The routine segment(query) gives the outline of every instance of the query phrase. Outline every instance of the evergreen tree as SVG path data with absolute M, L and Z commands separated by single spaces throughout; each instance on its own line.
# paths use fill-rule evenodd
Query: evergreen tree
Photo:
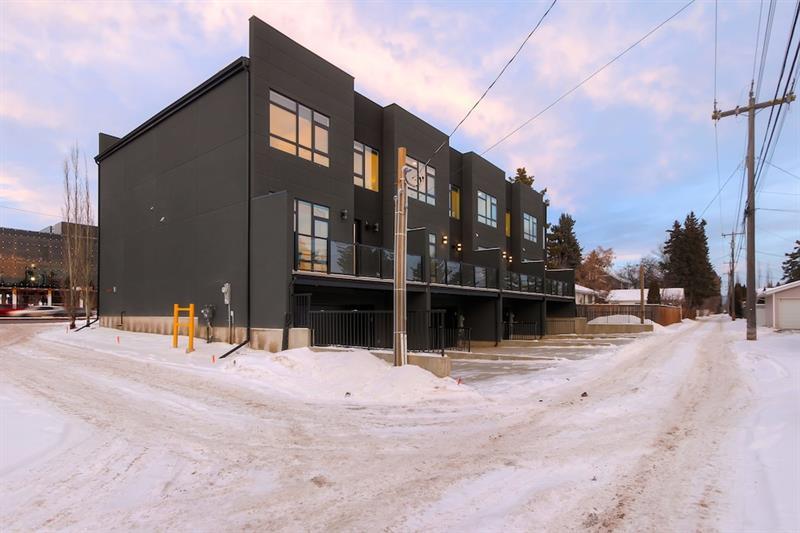
M 562 213 L 557 224 L 551 227 L 551 231 L 547 235 L 547 260 L 549 268 L 565 268 L 576 269 L 581 265 L 582 259 L 582 250 L 577 239 L 574 229 L 575 221 L 569 214 Z
M 705 299 L 718 294 L 720 281 L 711 264 L 708 249 L 708 242 L 705 230 L 706 222 L 698 219 L 692 211 L 685 219 L 683 226 L 675 221 L 663 248 L 663 261 L 661 266 L 666 286 L 684 288 L 687 303 L 689 307 L 696 308 L 702 305 Z
M 654 278 L 651 282 L 648 289 L 647 302 L 649 304 L 660 304 L 661 302 L 660 286 L 658 280 Z
M 528 176 L 527 171 L 525 167 L 521 167 L 516 169 L 516 174 L 513 179 L 514 183 L 522 183 L 528 186 L 532 186 L 534 182 L 534 176 Z
M 782 263 L 783 275 L 783 281 L 786 283 L 800 280 L 800 239 L 795 242 L 795 247 L 793 251 L 784 255 L 788 258 Z

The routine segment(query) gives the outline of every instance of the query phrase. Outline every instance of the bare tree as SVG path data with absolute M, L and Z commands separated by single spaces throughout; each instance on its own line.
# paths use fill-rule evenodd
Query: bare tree
M 88 181 L 88 175 L 85 155 L 82 160 L 79 147 L 76 142 L 63 162 L 64 186 L 64 204 L 62 208 L 63 224 L 62 231 L 64 242 L 67 275 L 65 281 L 65 305 L 70 321 L 70 328 L 74 328 L 78 308 L 82 299 L 87 323 L 89 322 L 93 301 L 92 287 L 93 283 L 93 237 L 92 228 L 94 221 L 93 211 Z

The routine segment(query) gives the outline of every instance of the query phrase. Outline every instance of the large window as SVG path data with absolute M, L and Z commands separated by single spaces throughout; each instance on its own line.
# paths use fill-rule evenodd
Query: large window
M 294 228 L 296 236 L 296 262 L 298 270 L 315 271 L 326 271 L 328 255 L 328 231 L 329 209 L 323 206 L 297 199 L 294 205 Z
M 408 196 L 415 199 L 430 205 L 435 205 L 435 168 L 431 166 L 427 166 L 420 162 L 408 156 L 406 158 L 406 167 L 411 168 L 414 172 L 410 174 L 408 185 Z
M 354 184 L 361 187 L 374 191 L 379 191 L 379 155 L 378 151 L 357 141 L 354 141 Z
M 496 198 L 482 191 L 478 190 L 477 197 L 477 220 L 481 223 L 496 228 L 497 226 L 497 202 Z
M 433 233 L 429 233 L 428 236 L 429 258 L 435 258 L 436 256 L 436 235 Z
M 537 222 L 537 218 L 527 213 L 523 213 L 523 238 L 533 242 L 537 242 L 538 233 Z
M 460 219 L 460 187 L 450 184 L 449 187 L 449 216 L 454 219 Z
M 270 117 L 269 121 L 270 131 L 270 146 L 283 151 L 327 167 L 329 166 L 329 149 L 328 142 L 330 122 L 328 117 L 273 91 L 270 91 Z

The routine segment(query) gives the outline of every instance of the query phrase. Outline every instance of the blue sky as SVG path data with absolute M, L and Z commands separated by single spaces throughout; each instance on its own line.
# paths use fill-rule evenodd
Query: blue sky
M 398 103 L 444 131 L 450 131 L 494 77 L 546 9 L 549 2 L 495 2 L 363 3 L 342 1 L 334 3 L 205 2 L 201 3 L 140 2 L 0 3 L 0 207 L 0 226 L 39 229 L 59 219 L 62 160 L 74 141 L 89 155 L 89 176 L 96 185 L 97 133 L 125 134 L 238 56 L 247 55 L 248 16 L 256 15 L 356 77 L 356 89 L 381 104 Z M 615 249 L 618 265 L 657 250 L 673 220 L 704 209 L 718 189 L 712 111 L 714 95 L 714 2 L 697 2 L 626 56 L 485 156 L 512 174 L 521 165 L 536 176 L 536 188 L 547 187 L 551 203 L 550 221 L 566 210 L 577 219 L 577 234 L 585 252 L 599 245 Z M 568 2 L 561 0 L 486 99 L 450 142 L 459 150 L 482 152 L 678 9 L 684 2 Z M 758 211 L 758 261 L 762 277 L 779 278 L 781 257 L 800 235 L 800 121 L 796 104 L 789 111 L 772 162 L 795 176 L 769 167 L 758 201 L 761 207 L 791 211 Z M 744 104 L 752 73 L 760 2 L 720 2 L 717 81 L 720 108 Z M 712 261 L 719 272 L 725 272 L 728 246 L 719 236 L 734 224 L 740 179 L 738 174 L 706 212 Z M 791 24 L 794 2 L 778 1 L 767 52 L 761 99 L 772 98 Z M 727 118 L 718 124 L 720 176 L 723 182 L 743 159 L 746 118 Z M 767 118 L 764 112 L 757 117 L 759 144 Z

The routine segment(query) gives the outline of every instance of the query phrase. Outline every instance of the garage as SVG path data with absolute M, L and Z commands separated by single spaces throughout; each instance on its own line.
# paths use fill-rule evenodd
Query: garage
M 764 320 L 763 325 L 780 330 L 800 330 L 800 281 L 796 281 L 766 289 L 762 293 L 764 298 L 763 311 Z
M 777 302 L 776 325 L 777 329 L 800 329 L 800 298 L 782 298 L 778 297 Z

